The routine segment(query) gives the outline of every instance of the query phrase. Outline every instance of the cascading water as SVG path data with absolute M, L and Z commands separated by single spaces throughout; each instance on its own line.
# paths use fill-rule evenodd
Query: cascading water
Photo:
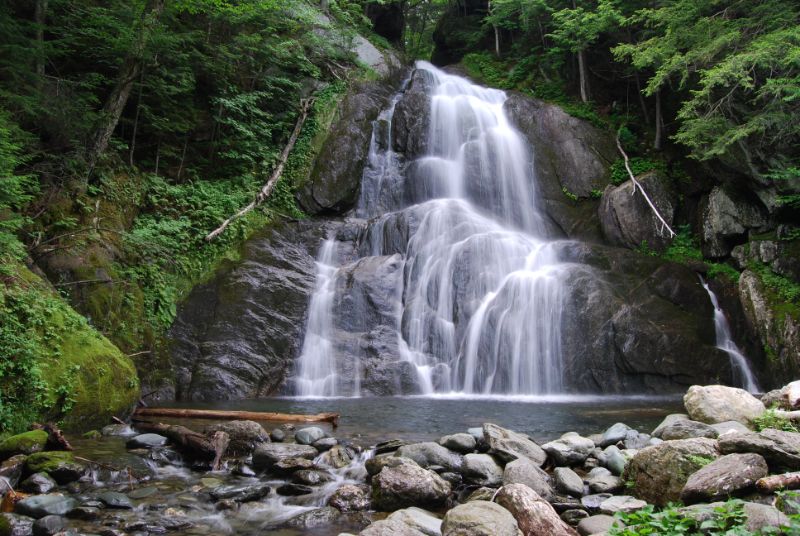
M 369 159 L 362 179 L 361 196 L 355 215 L 369 220 L 358 247 L 362 257 L 393 260 L 398 254 L 403 260 L 392 294 L 396 299 L 389 328 L 396 333 L 396 360 L 410 363 L 416 371 L 416 392 L 462 392 L 472 394 L 545 394 L 562 392 L 561 347 L 562 282 L 569 265 L 559 263 L 547 236 L 545 219 L 537 208 L 533 163 L 526 141 L 512 128 L 502 108 L 507 96 L 502 91 L 480 87 L 420 61 L 417 80 L 424 81 L 430 104 L 427 152 L 410 162 L 394 151 L 390 127 L 400 95 L 376 122 Z M 317 285 L 311 301 L 306 336 L 294 379 L 295 394 L 307 396 L 359 395 L 360 363 L 331 343 L 340 316 L 357 315 L 359 311 L 332 311 L 341 293 L 350 292 L 348 284 L 336 285 L 337 278 L 344 280 L 351 265 L 333 266 L 332 240 L 324 243 L 318 259 Z
M 720 305 L 716 295 L 705 281 L 701 280 L 703 286 L 709 294 L 709 297 L 714 308 L 714 316 L 717 347 L 728 353 L 734 374 L 735 381 L 746 390 L 752 393 L 759 393 L 760 389 L 754 374 L 751 369 L 749 361 L 733 339 L 729 323 Z

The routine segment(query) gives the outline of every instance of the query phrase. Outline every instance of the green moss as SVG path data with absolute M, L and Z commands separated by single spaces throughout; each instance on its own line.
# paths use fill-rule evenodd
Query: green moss
M 77 463 L 74 456 L 71 452 L 59 451 L 51 451 L 47 452 L 41 452 L 33 454 L 26 459 L 26 468 L 29 472 L 34 473 L 42 472 L 50 474 L 55 472 L 65 465 L 73 465 L 77 467 L 82 464 Z
M 40 429 L 27 432 L 11 436 L 0 442 L 0 460 L 4 460 L 17 454 L 24 454 L 29 455 L 43 450 L 48 438 L 48 434 Z

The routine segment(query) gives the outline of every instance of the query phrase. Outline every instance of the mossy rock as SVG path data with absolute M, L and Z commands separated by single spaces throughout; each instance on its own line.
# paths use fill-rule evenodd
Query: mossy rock
M 12 436 L 0 442 L 0 461 L 4 460 L 18 454 L 23 454 L 27 455 L 43 451 L 48 438 L 48 434 L 42 430 L 31 431 Z
M 52 452 L 40 452 L 33 454 L 26 459 L 26 473 L 47 473 L 61 485 L 74 481 L 81 477 L 86 470 L 86 465 L 76 460 L 74 456 L 71 452 L 57 451 Z

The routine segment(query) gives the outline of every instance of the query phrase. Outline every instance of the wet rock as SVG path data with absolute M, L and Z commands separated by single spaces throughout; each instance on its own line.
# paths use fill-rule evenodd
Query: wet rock
M 271 443 L 261 445 L 254 450 L 253 459 L 253 466 L 257 469 L 271 469 L 280 461 L 289 458 L 302 458 L 312 460 L 318 455 L 318 451 L 309 445 L 304 445 L 284 443 Z
M 324 472 L 316 470 L 300 470 L 293 473 L 292 478 L 293 482 L 300 484 L 315 486 L 331 481 L 332 477 L 328 474 Z
M 152 433 L 147 433 L 138 435 L 132 438 L 126 443 L 126 447 L 130 449 L 143 448 L 151 448 L 163 446 L 167 443 L 167 438 L 158 434 Z
M 44 494 L 49 492 L 57 486 L 57 482 L 45 473 L 34 473 L 26 479 L 20 484 L 20 489 L 26 493 L 37 494 Z
M 349 448 L 342 445 L 336 445 L 326 452 L 320 457 L 320 463 L 339 469 L 350 465 L 354 457 L 354 453 Z
M 546 500 L 552 499 L 553 493 L 550 476 L 535 463 L 526 458 L 519 458 L 506 464 L 503 473 L 502 485 L 521 484 L 526 485 Z
M 550 504 L 527 486 L 520 484 L 511 484 L 502 486 L 496 497 L 497 503 L 508 510 L 516 520 L 519 528 L 525 536 L 549 535 L 554 536 L 573 536 L 577 533 L 562 520 Z
M 33 531 L 33 536 L 52 536 L 66 528 L 66 521 L 64 517 L 56 515 L 49 515 L 39 519 L 34 522 L 32 527 Z
M 612 493 L 621 490 L 624 484 L 621 478 L 613 475 L 608 469 L 602 467 L 598 467 L 591 470 L 586 479 L 589 489 L 594 493 Z
M 340 512 L 351 512 L 368 510 L 371 505 L 369 487 L 351 484 L 347 484 L 340 487 L 332 494 L 328 500 L 328 505 L 338 509 Z
M 412 507 L 400 510 L 391 514 L 387 519 L 391 521 L 400 521 L 427 536 L 441 536 L 441 530 L 442 520 L 430 512 L 416 507 Z
M 424 536 L 424 533 L 412 527 L 400 520 L 396 519 L 391 520 L 387 519 L 374 522 L 365 529 L 359 533 L 359 536 Z
M 34 519 L 22 515 L 11 513 L 0 513 L 0 530 L 5 530 L 2 536 L 29 536 L 32 534 Z
M 592 494 L 584 496 L 580 500 L 581 505 L 588 511 L 592 513 L 598 512 L 601 504 L 606 500 L 614 496 L 609 493 L 601 493 L 599 494 Z
M 305 512 L 292 518 L 286 522 L 287 526 L 303 530 L 310 530 L 316 528 L 330 525 L 336 521 L 336 519 L 340 517 L 341 513 L 336 508 L 330 507 L 323 507 Z
M 124 526 L 125 532 L 137 532 L 153 534 L 163 534 L 167 532 L 167 530 L 164 526 L 159 524 L 151 523 L 144 521 L 135 521 Z
M 277 428 L 271 431 L 270 434 L 270 439 L 274 442 L 282 442 L 285 440 L 285 436 L 286 436 L 285 432 L 279 428 Z
M 755 482 L 768 474 L 768 468 L 763 456 L 752 454 L 731 454 L 720 457 L 692 474 L 688 479 L 681 493 L 681 499 L 686 505 L 698 502 L 709 502 L 734 496 L 754 486 Z
M 590 515 L 585 510 L 579 509 L 570 509 L 565 511 L 560 514 L 561 519 L 566 523 L 571 526 L 577 526 L 579 522 L 583 519 L 587 518 Z
M 442 504 L 450 494 L 451 489 L 450 484 L 433 472 L 411 464 L 403 464 L 395 467 L 385 467 L 372 480 L 372 496 L 375 507 L 381 510 L 391 511 L 410 506 L 428 506 Z
M 616 521 L 614 517 L 607 515 L 602 514 L 589 517 L 582 520 L 578 523 L 577 530 L 581 536 L 588 536 L 598 534 L 604 534 L 611 529 Z
M 620 495 L 611 497 L 600 503 L 599 508 L 600 513 L 603 514 L 613 515 L 619 512 L 631 512 L 642 509 L 647 506 L 646 502 L 635 498 L 631 496 Z
M 136 489 L 135 489 L 128 493 L 128 496 L 133 499 L 143 499 L 153 495 L 158 492 L 158 487 L 154 486 L 148 486 Z
M 37 473 L 41 472 L 46 473 L 52 477 L 58 484 L 63 485 L 77 480 L 86 472 L 87 468 L 84 463 L 76 460 L 71 452 L 39 452 L 29 456 L 26 461 L 26 470 L 32 473 Z
M 412 444 L 401 447 L 396 451 L 395 456 L 408 458 L 413 460 L 422 467 L 436 466 L 440 466 L 450 471 L 459 471 L 463 463 L 463 457 L 434 442 L 426 442 Z
M 630 427 L 623 423 L 616 423 L 610 427 L 603 433 L 601 441 L 597 446 L 604 448 L 610 445 L 614 445 L 620 442 L 623 442 L 627 436 L 628 432 L 632 430 Z
M 48 436 L 47 432 L 39 429 L 12 436 L 0 441 L 0 462 L 18 454 L 27 455 L 43 451 L 47 442 Z
M 684 420 L 678 420 L 664 427 L 661 431 L 660 438 L 666 441 L 670 440 L 694 438 L 695 437 L 717 438 L 719 434 L 712 426 L 701 422 L 686 419 Z
M 554 478 L 555 489 L 560 492 L 579 498 L 584 495 L 584 483 L 582 478 L 569 468 L 563 467 L 559 467 L 554 470 L 553 476 Z
M 472 501 L 452 508 L 446 513 L 442 523 L 442 536 L 518 536 L 519 532 L 517 522 L 508 510 L 497 504 L 486 501 Z
M 23 499 L 17 503 L 15 509 L 17 513 L 38 519 L 50 515 L 65 515 L 79 504 L 73 498 L 58 494 L 46 494 L 33 496 Z
M 780 431 L 772 429 L 767 429 L 757 433 L 732 433 L 723 435 L 719 439 L 719 447 L 721 452 L 725 454 L 736 453 L 756 453 L 761 455 L 766 461 L 772 470 L 800 470 L 800 434 Z
M 118 492 L 108 491 L 99 494 L 97 497 L 106 507 L 118 509 L 131 509 L 135 506 L 128 496 Z
M 430 122 L 430 98 L 426 90 L 432 86 L 431 74 L 422 70 L 416 70 L 413 74 L 409 84 L 402 98 L 397 104 L 392 121 L 392 140 L 395 151 L 405 155 L 408 160 L 412 160 L 426 153 L 428 140 L 427 134 Z
M 230 439 L 230 443 L 228 449 L 228 453 L 234 455 L 244 455 L 251 454 L 258 445 L 270 441 L 269 435 L 265 429 L 257 422 L 246 420 L 236 420 L 226 422 L 218 423 L 205 428 L 207 434 L 212 434 L 218 431 L 227 433 Z
M 27 455 L 15 455 L 0 463 L 0 478 L 4 478 L 10 486 L 16 488 L 22 475 Z M 0 490 L 0 497 L 6 492 L 4 490 Z
M 295 439 L 298 444 L 305 445 L 310 445 L 316 441 L 323 438 L 327 435 L 320 427 L 307 427 L 297 431 L 295 434 Z
M 689 476 L 698 470 L 706 463 L 719 457 L 719 448 L 716 441 L 708 438 L 695 438 L 667 442 L 642 449 L 629 461 L 622 478 L 633 483 L 636 496 L 650 503 L 661 506 L 678 500 L 681 492 Z
M 562 437 L 557 440 L 546 443 L 541 448 L 553 459 L 556 465 L 563 466 L 579 465 L 583 463 L 595 447 L 592 441 L 573 432 L 569 432 L 561 436 Z
M 420 466 L 415 461 L 409 458 L 399 457 L 392 455 L 380 455 L 369 459 L 365 463 L 365 468 L 370 476 L 378 475 L 384 467 L 395 467 L 406 464 Z
M 472 435 L 467 433 L 456 433 L 458 434 L 448 435 L 439 439 L 439 444 L 448 449 L 463 454 L 474 452 L 476 448 L 477 442 L 476 438 Z
M 737 421 L 749 425 L 753 419 L 762 415 L 765 410 L 763 403 L 743 389 L 718 385 L 703 386 L 695 385 L 690 387 L 683 399 L 687 412 L 691 419 L 709 424 L 719 423 L 727 421 Z
M 547 455 L 541 447 L 525 435 L 512 431 L 490 423 L 488 423 L 483 426 L 484 439 L 489 447 L 489 452 L 504 461 L 509 462 L 519 458 L 526 458 L 539 466 L 543 465 L 547 458 Z
M 338 445 L 338 439 L 331 437 L 326 437 L 318 440 L 312 443 L 312 446 L 320 452 L 324 452 L 329 450 L 334 447 Z
M 309 470 L 316 467 L 313 461 L 307 458 L 291 457 L 287 458 L 284 458 L 276 462 L 272 467 L 271 471 L 279 474 L 288 475 L 300 470 Z
M 283 496 L 298 496 L 307 495 L 313 493 L 313 488 L 309 486 L 293 483 L 288 483 L 278 487 L 276 490 L 276 493 Z
M 403 446 L 411 444 L 410 442 L 404 440 L 398 439 L 393 439 L 379 443 L 375 447 L 375 452 L 376 456 L 382 454 L 393 452 L 399 448 Z
M 100 517 L 101 513 L 101 509 L 97 507 L 87 506 L 78 506 L 67 513 L 67 517 L 72 519 L 76 519 L 88 521 L 92 521 L 96 520 Z
M 464 456 L 463 465 L 461 469 L 462 474 L 467 481 L 482 486 L 498 486 L 503 480 L 504 474 L 504 470 L 492 456 L 487 454 L 477 454 L 471 453 Z
M 263 484 L 245 484 L 241 485 L 225 485 L 213 488 L 210 493 L 213 499 L 218 501 L 229 500 L 239 503 L 245 503 L 258 500 L 268 495 L 271 491 L 270 486 Z

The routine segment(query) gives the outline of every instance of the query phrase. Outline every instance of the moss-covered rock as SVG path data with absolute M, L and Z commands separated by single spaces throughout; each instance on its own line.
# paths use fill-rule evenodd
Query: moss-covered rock
M 35 430 L 9 437 L 0 443 L 0 461 L 4 460 L 18 454 L 32 454 L 43 450 L 47 441 L 48 434 L 41 430 Z
M 57 452 L 40 452 L 33 454 L 27 458 L 25 470 L 29 473 L 45 473 L 49 475 L 61 485 L 74 481 L 81 477 L 86 470 L 86 465 L 76 460 L 74 456 L 71 452 L 55 451 Z

